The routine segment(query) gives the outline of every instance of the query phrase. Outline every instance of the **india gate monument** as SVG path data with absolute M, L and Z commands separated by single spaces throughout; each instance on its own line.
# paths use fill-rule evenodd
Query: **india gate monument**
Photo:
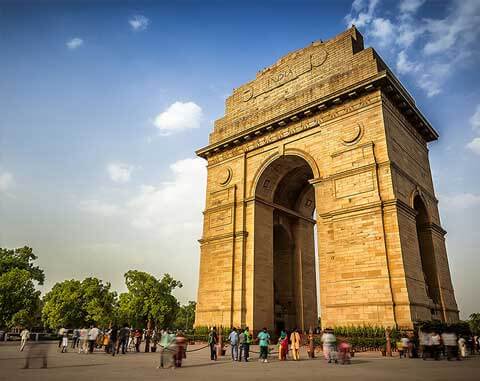
M 326 42 L 319 41 L 284 56 L 271 66 L 258 72 L 255 79 L 235 89 L 226 101 L 225 115 L 216 121 L 207 146 L 196 153 L 208 161 L 206 203 L 202 236 L 200 240 L 200 271 L 195 326 L 247 326 L 256 331 L 266 327 L 271 330 L 317 327 L 319 314 L 317 303 L 320 298 L 322 326 L 351 325 L 373 325 L 409 329 L 418 321 L 437 319 L 451 323 L 459 319 L 450 273 L 445 243 L 445 231 L 441 226 L 428 157 L 428 143 L 436 140 L 438 135 L 416 106 L 415 101 L 373 49 L 364 47 L 362 35 L 353 27 Z M 316 287 L 317 271 L 319 278 L 319 296 Z

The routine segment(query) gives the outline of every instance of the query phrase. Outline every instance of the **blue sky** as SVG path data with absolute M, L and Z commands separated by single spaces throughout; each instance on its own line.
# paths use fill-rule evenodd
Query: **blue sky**
M 13 247 L 27 245 L 34 247 L 47 276 L 46 291 L 57 281 L 94 275 L 111 282 L 115 289 L 124 290 L 123 273 L 134 267 L 158 275 L 168 272 L 185 284 L 178 294 L 182 301 L 196 298 L 198 263 L 198 240 L 201 234 L 205 171 L 202 160 L 194 157 L 194 150 L 206 145 L 214 120 L 223 114 L 225 98 L 237 87 L 290 51 L 306 46 L 314 40 L 331 38 L 354 23 L 363 34 L 367 46 L 373 46 L 410 91 L 422 111 L 440 133 L 440 140 L 430 145 L 430 155 L 443 226 L 448 231 L 447 246 L 457 299 L 463 316 L 480 309 L 480 305 L 474 291 L 480 288 L 480 236 L 477 229 L 480 210 L 480 47 L 480 1 L 398 1 L 357 0 L 352 1 L 186 1 L 158 2 L 0 1 L 0 246 Z

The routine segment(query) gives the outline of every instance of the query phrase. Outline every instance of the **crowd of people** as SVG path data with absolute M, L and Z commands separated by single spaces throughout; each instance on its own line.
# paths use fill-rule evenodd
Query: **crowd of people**
M 58 332 L 58 347 L 60 352 L 65 353 L 70 350 L 85 354 L 89 354 L 101 350 L 113 356 L 120 353 L 140 352 L 140 344 L 145 342 L 145 352 L 159 352 L 160 356 L 158 368 L 182 367 L 182 360 L 186 357 L 188 340 L 182 331 L 134 329 L 125 325 L 121 327 L 114 326 L 104 330 L 93 326 L 69 330 L 62 327 Z M 258 360 L 266 364 L 271 354 L 278 354 L 279 361 L 285 361 L 290 358 L 295 361 L 300 360 L 300 347 L 306 345 L 309 357 L 314 357 L 313 333 L 306 337 L 296 329 L 289 332 L 283 330 L 277 335 L 278 339 L 274 343 L 268 330 L 264 328 L 254 337 L 248 327 L 243 329 L 231 328 L 229 335 L 221 340 L 215 326 L 209 330 L 207 346 L 210 350 L 210 359 L 216 362 L 218 354 L 225 350 L 225 345 L 230 345 L 232 361 L 251 361 L 251 345 L 255 344 L 259 345 Z M 418 358 L 438 360 L 442 358 L 459 360 L 480 351 L 480 336 L 470 337 L 457 336 L 455 332 L 447 331 L 441 333 L 433 332 L 402 332 L 398 341 L 392 344 L 392 348 L 397 350 L 400 358 Z M 350 364 L 351 347 L 347 340 L 342 339 L 338 340 L 332 329 L 324 329 L 320 337 L 324 359 L 330 363 Z M 30 334 L 25 328 L 20 334 L 20 351 L 24 350 Z M 272 344 L 276 346 L 277 352 L 271 349 Z
M 243 361 L 248 362 L 250 359 L 251 345 L 257 343 L 259 347 L 258 358 L 260 362 L 267 363 L 269 355 L 271 355 L 270 346 L 272 343 L 272 338 L 267 328 L 263 328 L 258 334 L 256 338 L 253 337 L 248 327 L 244 329 L 238 329 L 234 327 L 230 332 L 225 342 L 231 347 L 231 357 L 232 361 Z M 301 334 L 298 329 L 294 329 L 289 333 L 285 330 L 281 330 L 276 343 L 277 352 L 272 352 L 278 355 L 279 361 L 285 361 L 291 356 L 292 360 L 296 361 L 300 360 L 300 347 L 305 344 Z M 341 341 L 337 347 L 337 340 L 332 330 L 325 330 L 321 338 L 323 345 L 323 353 L 326 359 L 329 363 L 333 362 L 338 363 L 338 357 L 344 365 L 350 362 L 350 346 L 347 342 Z M 208 342 L 210 349 L 210 360 L 216 361 L 218 352 L 224 349 L 218 347 L 224 343 L 220 343 L 216 328 L 211 327 L 208 337 Z M 307 348 L 307 352 L 312 358 L 314 348 Z
M 421 352 L 421 356 L 424 360 L 429 359 L 440 360 L 441 356 L 449 360 L 466 358 L 468 353 L 473 354 L 477 353 L 480 348 L 480 336 L 466 336 L 458 335 L 454 332 L 448 330 L 440 334 L 434 331 L 430 332 L 419 332 L 418 345 Z M 399 343 L 397 343 L 397 348 L 401 345 L 400 349 L 402 357 L 418 357 L 415 340 L 412 340 L 412 336 L 404 335 Z
M 145 342 L 145 351 L 160 352 L 160 359 L 159 368 L 168 367 L 181 367 L 182 361 L 186 356 L 187 339 L 181 330 L 174 331 L 170 330 L 159 330 L 155 329 L 151 330 L 130 328 L 127 324 L 122 327 L 113 326 L 107 329 L 100 329 L 93 325 L 88 328 L 85 327 L 71 330 L 64 328 L 60 328 L 58 332 L 58 348 L 61 353 L 66 353 L 71 350 L 80 354 L 90 354 L 96 351 L 103 351 L 107 354 L 114 356 L 121 353 L 125 354 L 128 352 L 140 352 L 140 345 Z M 23 329 L 20 334 L 20 351 L 23 351 L 31 334 L 28 329 Z

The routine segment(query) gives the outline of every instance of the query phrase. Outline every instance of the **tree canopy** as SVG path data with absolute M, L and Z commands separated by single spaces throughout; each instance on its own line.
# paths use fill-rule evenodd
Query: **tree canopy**
M 13 269 L 26 270 L 29 274 L 31 279 L 38 282 L 42 286 L 45 279 L 44 272 L 38 266 L 34 266 L 33 262 L 38 258 L 33 252 L 32 248 L 26 246 L 22 248 L 8 249 L 0 248 L 0 274 L 6 273 Z
M 144 327 L 148 321 L 154 322 L 157 326 L 166 327 L 172 325 L 176 316 L 179 306 L 177 299 L 171 294 L 174 289 L 182 287 L 182 283 L 172 278 L 169 274 L 165 274 L 162 279 L 158 279 L 147 273 L 135 270 L 130 270 L 125 275 L 125 279 L 128 292 L 120 295 L 119 301 L 118 316 L 122 321 L 137 327 Z
M 90 276 L 82 281 L 74 280 L 67 280 L 55 284 L 50 292 L 46 294 L 43 300 L 44 304 L 42 312 L 42 320 L 47 327 L 53 328 L 57 328 L 61 326 L 70 327 L 77 327 L 86 326 L 93 324 L 104 326 L 108 325 L 113 319 L 114 312 L 116 305 L 116 293 L 110 290 L 110 283 L 105 284 L 100 280 Z
M 128 324 L 140 328 L 154 323 L 159 327 L 191 328 L 194 320 L 195 301 L 181 307 L 172 292 L 176 289 L 182 287 L 182 283 L 167 274 L 158 279 L 154 276 L 143 271 L 131 270 L 125 274 L 125 281 L 128 291 L 117 297 L 116 292 L 112 291 L 110 283 L 106 283 L 94 277 L 88 277 L 82 281 L 73 279 L 57 282 L 41 301 L 40 291 L 35 288 L 37 284 L 42 285 L 45 279 L 44 271 L 34 263 L 37 258 L 30 247 L 13 249 L 0 248 L 0 328 L 16 326 L 39 327 L 42 321 L 45 327 L 55 329 L 63 326 L 68 328 L 87 326 L 94 324 L 104 327 L 114 322 Z
M 22 248 L 10 249 L 0 248 L 0 327 L 9 327 L 18 325 L 23 326 L 31 326 L 36 324 L 35 319 L 38 315 L 41 303 L 40 298 L 40 291 L 35 289 L 35 282 L 42 285 L 44 281 L 44 272 L 37 266 L 33 263 L 37 258 L 32 249 L 26 246 Z
M 185 330 L 192 330 L 195 319 L 195 315 L 196 303 L 195 301 L 189 301 L 188 304 L 181 306 L 178 310 L 174 324 L 174 328 Z
M 472 313 L 467 321 L 473 334 L 478 335 L 480 334 L 480 313 Z

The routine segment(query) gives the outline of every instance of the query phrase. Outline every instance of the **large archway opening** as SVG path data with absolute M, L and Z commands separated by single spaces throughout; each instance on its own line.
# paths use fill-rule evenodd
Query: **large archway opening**
M 416 220 L 416 225 L 417 237 L 420 255 L 422 271 L 425 284 L 426 295 L 435 306 L 440 305 L 440 293 L 437 276 L 437 268 L 435 258 L 432 234 L 429 224 L 430 221 L 425 203 L 418 194 L 414 199 L 414 208 L 417 213 Z M 433 316 L 438 313 L 437 308 L 433 308 L 431 312 Z
M 258 179 L 255 194 L 256 208 L 260 212 L 256 213 L 257 233 L 263 240 L 256 243 L 255 256 L 261 258 L 265 264 L 271 263 L 271 297 L 266 297 L 270 306 L 264 320 L 269 322 L 277 332 L 284 329 L 290 330 L 297 328 L 304 330 L 317 327 L 317 295 L 316 256 L 314 235 L 315 223 L 314 213 L 315 209 L 315 194 L 313 185 L 308 181 L 314 178 L 313 170 L 305 159 L 294 155 L 285 155 L 275 160 L 266 167 Z M 267 277 L 263 277 L 263 282 L 270 282 Z

